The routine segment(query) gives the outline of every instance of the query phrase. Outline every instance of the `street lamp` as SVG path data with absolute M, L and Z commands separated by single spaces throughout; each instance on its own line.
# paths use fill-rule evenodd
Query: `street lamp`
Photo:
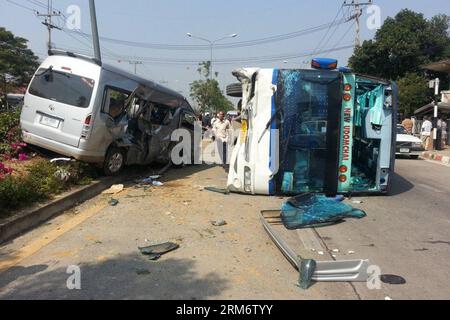
M 187 33 L 186 35 L 191 38 L 193 38 L 204 41 L 208 42 L 210 46 L 210 79 L 212 79 L 213 69 L 213 53 L 214 45 L 221 41 L 231 38 L 235 38 L 238 37 L 238 34 L 234 33 L 229 35 L 213 41 L 208 39 L 196 36 L 190 33 Z

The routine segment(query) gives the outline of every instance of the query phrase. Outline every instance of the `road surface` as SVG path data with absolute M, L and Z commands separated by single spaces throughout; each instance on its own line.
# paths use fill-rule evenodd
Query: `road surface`
M 115 208 L 108 205 L 108 196 L 99 196 L 15 240 L 0 247 L 0 299 L 336 299 L 446 299 L 450 299 L 448 283 L 450 276 L 450 168 L 424 161 L 398 160 L 393 197 L 362 198 L 363 203 L 357 206 L 367 211 L 368 218 L 316 230 L 317 242 L 328 250 L 339 249 L 335 259 L 367 258 L 384 273 L 403 277 L 407 283 L 400 285 L 383 284 L 379 290 L 369 290 L 366 284 L 332 283 L 317 283 L 306 292 L 297 287 L 298 275 L 268 238 L 259 221 L 259 211 L 266 209 L 279 209 L 284 200 L 277 197 L 253 197 L 232 194 L 228 196 L 204 191 L 205 186 L 225 186 L 226 176 L 220 167 L 193 167 L 170 171 L 164 178 L 165 186 L 146 190 L 130 185 L 116 197 L 120 202 Z M 139 253 L 138 247 L 171 240 L 181 245 L 179 249 L 164 256 L 157 262 L 151 262 Z M 68 266 L 78 266 L 81 271 L 81 290 L 68 290 Z M 227 222 L 227 226 L 215 227 L 210 223 L 222 219 Z

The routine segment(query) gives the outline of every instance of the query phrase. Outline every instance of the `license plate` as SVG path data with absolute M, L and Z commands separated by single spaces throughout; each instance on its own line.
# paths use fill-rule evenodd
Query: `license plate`
M 401 148 L 400 151 L 402 153 L 410 153 L 410 149 L 406 148 Z
M 43 116 L 40 122 L 41 124 L 54 128 L 58 128 L 60 124 L 60 120 L 54 118 Z

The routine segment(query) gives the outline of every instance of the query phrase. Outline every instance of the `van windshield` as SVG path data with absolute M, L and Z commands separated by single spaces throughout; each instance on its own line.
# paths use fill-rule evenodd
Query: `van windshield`
M 29 91 L 30 94 L 46 99 L 82 108 L 88 108 L 90 103 L 95 83 L 95 81 L 91 79 L 67 73 L 41 68 L 38 71 L 31 84 Z

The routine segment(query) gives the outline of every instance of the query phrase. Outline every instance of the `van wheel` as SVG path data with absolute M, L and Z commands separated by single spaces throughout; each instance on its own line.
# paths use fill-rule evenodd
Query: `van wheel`
M 106 176 L 111 176 L 117 175 L 121 172 L 125 165 L 125 156 L 123 150 L 113 147 L 114 148 L 110 148 L 105 159 L 103 170 Z

